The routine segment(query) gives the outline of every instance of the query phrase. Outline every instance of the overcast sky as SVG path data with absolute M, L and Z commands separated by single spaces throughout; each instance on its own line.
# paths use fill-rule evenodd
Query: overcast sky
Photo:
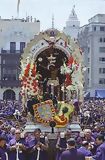
M 53 14 L 54 14 L 55 20 L 55 28 L 62 30 L 65 25 L 65 23 L 68 18 L 70 13 L 73 6 L 74 5 L 75 5 L 75 9 L 78 16 L 78 18 L 80 21 L 81 26 L 89 22 L 87 20 L 96 14 L 100 13 L 100 14 L 104 13 L 105 15 L 105 0 L 20 0 L 20 10 L 19 17 L 21 18 L 25 18 L 26 16 L 27 15 L 32 16 L 40 20 L 41 24 L 41 30 L 44 30 L 51 27 L 52 15 Z M 15 19 L 17 16 L 17 1 L 19 0 L 0 0 L 0 16 L 3 18 L 10 18 L 13 16 Z

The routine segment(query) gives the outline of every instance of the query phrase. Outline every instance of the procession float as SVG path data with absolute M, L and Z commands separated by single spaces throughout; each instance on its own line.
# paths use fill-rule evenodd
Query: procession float
M 21 86 L 21 98 L 22 102 L 23 110 L 27 110 L 32 116 L 35 123 L 39 123 L 43 125 L 48 126 L 51 121 L 55 122 L 57 128 L 66 126 L 70 121 L 72 117 L 74 110 L 73 100 L 77 98 L 77 101 L 82 101 L 83 99 L 83 60 L 82 51 L 78 44 L 77 40 L 73 40 L 72 38 L 67 36 L 62 32 L 61 32 L 56 29 L 52 28 L 42 32 L 41 32 L 30 41 L 25 48 L 21 58 L 21 72 L 20 76 Z

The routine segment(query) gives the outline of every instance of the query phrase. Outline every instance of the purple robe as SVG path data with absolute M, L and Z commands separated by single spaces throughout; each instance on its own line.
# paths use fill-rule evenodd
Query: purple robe
M 4 148 L 0 147 L 0 159 L 2 160 L 6 160 L 6 156 L 7 150 Z
M 61 160 L 85 160 L 85 156 L 75 148 L 72 148 L 72 149 L 62 152 L 61 156 Z
M 38 150 L 37 149 L 33 149 L 34 147 L 38 142 L 36 138 L 30 141 L 28 147 L 29 145 L 29 151 L 30 149 L 29 153 L 30 151 L 29 156 L 29 160 L 36 160 L 37 158 Z M 48 160 L 48 155 L 46 150 L 40 150 L 40 154 L 39 159 L 42 160 Z M 43 144 L 47 143 L 45 141 L 45 137 L 42 138 L 41 137 L 39 141 Z
M 17 142 L 15 138 L 13 139 L 11 139 L 9 143 L 9 145 L 10 147 L 14 145 L 16 145 L 16 143 L 19 143 L 25 145 L 25 140 L 20 138 Z M 9 160 L 16 160 L 16 153 L 17 155 L 16 148 L 15 150 L 9 151 Z M 23 150 L 19 150 L 18 154 L 19 160 L 25 160 L 25 152 Z
M 83 146 L 79 148 L 78 151 L 79 151 L 85 155 L 86 156 L 92 156 L 92 155 L 91 151 L 87 149 Z
M 94 156 L 93 157 L 94 160 L 105 160 L 105 142 L 99 146 L 96 151 L 96 155 Z
M 66 138 L 62 138 L 58 139 L 58 143 L 57 141 L 58 144 L 57 144 L 60 148 L 60 150 L 58 149 L 56 157 L 56 160 L 60 160 L 61 153 L 66 150 L 67 146 L 67 142 Z

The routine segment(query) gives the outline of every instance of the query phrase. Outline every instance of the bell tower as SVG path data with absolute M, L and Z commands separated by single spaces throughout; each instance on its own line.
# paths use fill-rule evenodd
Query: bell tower
M 80 21 L 78 19 L 77 15 L 75 11 L 75 4 L 72 9 L 71 14 L 69 16 L 68 20 L 66 22 L 66 27 L 63 28 L 63 30 L 65 34 L 70 36 L 72 38 L 77 39 L 78 34 L 80 25 Z

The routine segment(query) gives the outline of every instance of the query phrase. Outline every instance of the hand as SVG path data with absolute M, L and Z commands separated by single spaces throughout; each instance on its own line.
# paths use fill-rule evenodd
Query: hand
M 22 149 L 23 148 L 23 144 L 19 144 L 19 148 Z
M 11 150 L 15 150 L 16 148 L 16 146 L 14 145 L 10 147 Z
M 57 144 L 56 147 L 58 150 L 60 148 Z
M 19 143 L 16 143 L 15 147 L 18 148 L 19 148 Z
M 40 142 L 39 144 L 41 148 L 44 144 Z
M 93 160 L 91 156 L 89 157 L 85 157 L 85 160 Z
M 40 146 L 40 144 L 38 142 L 35 146 L 35 148 L 41 147 Z

